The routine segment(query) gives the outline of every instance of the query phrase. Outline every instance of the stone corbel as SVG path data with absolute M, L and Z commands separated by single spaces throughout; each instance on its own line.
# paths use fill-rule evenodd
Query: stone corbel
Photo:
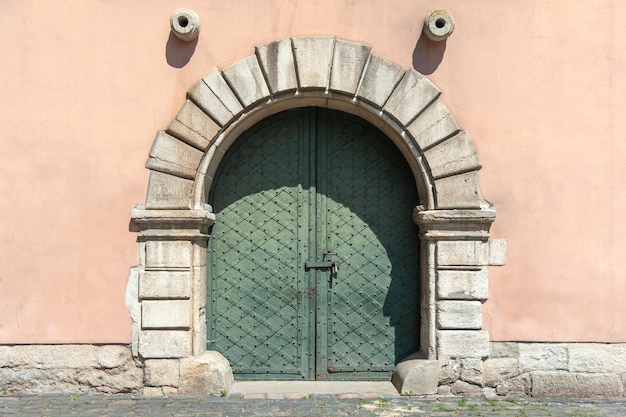
M 210 205 L 205 204 L 202 209 L 187 210 L 167 209 L 147 209 L 142 205 L 136 205 L 131 212 L 131 216 L 133 223 L 139 227 L 139 239 L 152 237 L 175 238 L 183 238 L 194 237 L 201 238 L 208 237 L 208 228 L 214 224 L 215 216 Z

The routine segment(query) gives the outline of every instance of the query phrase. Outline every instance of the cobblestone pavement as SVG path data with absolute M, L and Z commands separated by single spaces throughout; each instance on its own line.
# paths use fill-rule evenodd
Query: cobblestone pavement
M 219 398 L 215 397 L 168 397 L 148 398 L 125 395 L 66 395 L 10 396 L 0 395 L 0 417 L 13 416 L 57 416 L 112 417 L 135 416 L 165 417 L 176 416 L 213 416 L 217 417 L 236 416 L 308 417 L 381 416 L 466 417 L 622 417 L 626 416 L 626 400 L 602 400 L 522 399 L 512 398 L 502 399 L 436 398 L 429 399 L 412 397 L 380 398 L 352 398 L 348 395 L 312 395 L 297 399 L 278 398 L 272 399 L 250 399 L 243 396 Z

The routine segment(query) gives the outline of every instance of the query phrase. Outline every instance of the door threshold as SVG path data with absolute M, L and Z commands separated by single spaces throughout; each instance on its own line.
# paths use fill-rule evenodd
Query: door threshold
M 387 398 L 400 396 L 397 390 L 390 381 L 235 381 L 228 393 L 230 397 L 241 397 L 247 399 L 294 399 L 307 398 L 311 395 L 331 395 L 341 398 Z

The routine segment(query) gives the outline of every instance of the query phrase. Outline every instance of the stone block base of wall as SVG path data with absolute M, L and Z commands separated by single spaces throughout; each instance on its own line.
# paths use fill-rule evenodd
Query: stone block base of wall
M 79 392 L 100 393 L 130 393 L 149 396 L 168 395 L 220 395 L 221 391 L 230 389 L 233 382 L 232 372 L 228 363 L 222 355 L 216 352 L 206 352 L 195 357 L 176 359 L 151 359 L 143 361 L 134 360 L 129 345 L 14 345 L 0 347 L 0 396 L 4 394 L 73 393 Z
M 494 396 L 584 398 L 618 398 L 624 396 L 626 379 L 626 344 L 566 343 L 533 343 L 491 342 L 489 357 L 481 359 L 469 358 L 440 358 L 440 380 L 437 394 L 472 397 L 481 396 Z
M 103 393 L 132 393 L 140 395 L 220 395 L 222 390 L 228 391 L 233 383 L 232 373 L 226 359 L 218 352 L 205 352 L 199 356 L 179 359 L 149 359 L 138 361 L 133 359 L 129 346 L 119 345 L 19 345 L 15 346 L 0 346 L 0 395 L 7 394 L 82 392 Z M 608 398 L 624 397 L 626 378 L 626 344 L 566 343 L 534 343 L 492 342 L 488 358 L 439 358 L 439 382 L 436 395 L 443 396 L 452 395 L 470 397 L 494 396 L 537 397 Z

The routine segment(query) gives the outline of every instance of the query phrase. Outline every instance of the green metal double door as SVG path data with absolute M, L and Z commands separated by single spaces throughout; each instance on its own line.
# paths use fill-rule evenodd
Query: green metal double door
M 411 216 L 418 199 L 412 175 L 405 161 L 385 135 L 361 119 L 339 112 L 324 109 L 306 108 L 277 114 L 260 122 L 241 136 L 226 154 L 213 183 L 210 200 L 216 215 L 208 247 L 207 347 L 225 354 L 237 379 L 372 380 L 389 378 L 397 361 L 419 349 L 419 268 L 417 231 Z

